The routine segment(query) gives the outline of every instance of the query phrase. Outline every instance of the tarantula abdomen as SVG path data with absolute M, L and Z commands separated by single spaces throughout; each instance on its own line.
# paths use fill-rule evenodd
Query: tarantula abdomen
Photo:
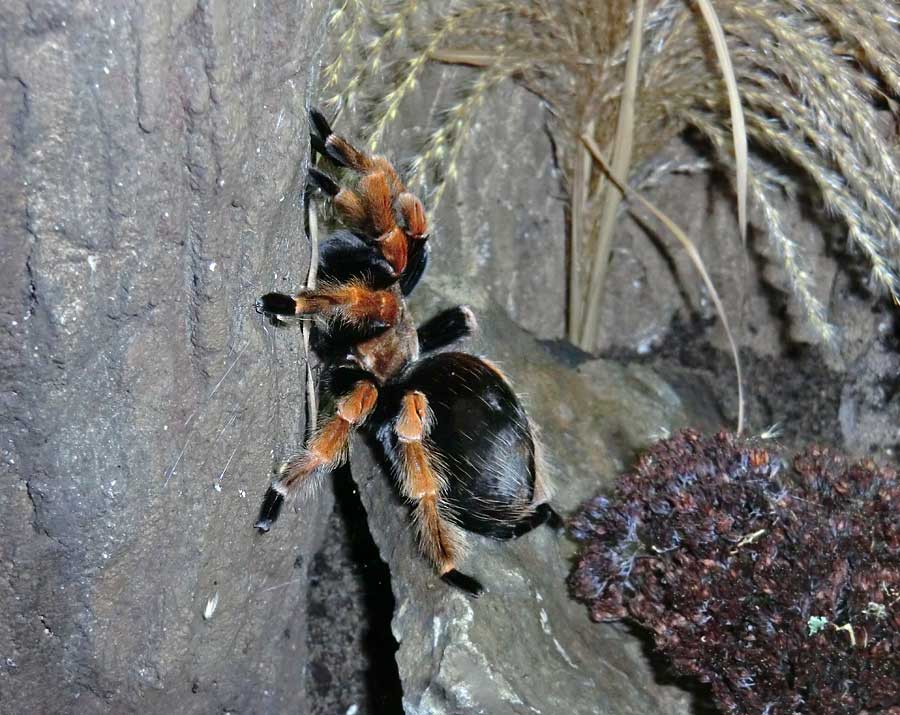
M 513 390 L 498 369 L 485 360 L 465 353 L 450 352 L 433 355 L 417 362 L 395 386 L 381 392 L 380 411 L 373 420 L 379 425 L 377 435 L 395 469 L 402 468 L 397 462 L 398 436 L 391 426 L 390 415 L 398 413 L 401 396 L 413 390 L 426 395 L 431 415 L 431 429 L 425 442 L 439 464 L 438 471 L 446 484 L 443 495 L 449 519 L 466 530 L 499 539 L 513 538 L 533 527 L 531 523 L 536 501 L 543 503 L 547 497 L 538 444 L 528 417 Z

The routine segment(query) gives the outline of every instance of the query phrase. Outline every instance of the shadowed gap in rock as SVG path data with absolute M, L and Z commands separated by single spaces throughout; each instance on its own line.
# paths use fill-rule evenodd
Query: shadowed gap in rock
M 335 497 L 335 508 L 330 517 L 323 546 L 311 565 L 308 611 L 308 643 L 310 658 L 308 685 L 313 715 L 346 712 L 355 704 L 359 712 L 392 715 L 402 713 L 402 691 L 395 658 L 397 644 L 391 632 L 394 603 L 388 567 L 381 559 L 368 528 L 367 517 L 348 466 L 343 466 L 331 476 Z

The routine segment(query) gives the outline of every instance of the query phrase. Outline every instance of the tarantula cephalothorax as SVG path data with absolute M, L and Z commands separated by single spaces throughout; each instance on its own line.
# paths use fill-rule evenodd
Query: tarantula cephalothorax
M 328 472 L 346 460 L 350 434 L 362 426 L 378 440 L 393 470 L 402 495 L 413 504 L 420 547 L 445 581 L 477 596 L 483 590 L 479 581 L 456 570 L 464 548 L 463 529 L 500 539 L 514 538 L 549 520 L 558 526 L 560 519 L 547 502 L 549 497 L 534 428 L 502 371 L 486 360 L 463 352 L 434 352 L 470 334 L 477 324 L 467 307 L 447 309 L 417 329 L 403 299 L 417 284 L 427 262 L 427 225 L 422 202 L 407 190 L 390 162 L 379 156 L 369 157 L 333 132 L 323 114 L 311 111 L 312 147 L 334 164 L 350 171 L 354 186 L 341 186 L 321 171 L 310 169 L 310 183 L 330 196 L 344 230 L 337 231 L 321 246 L 319 288 L 302 290 L 295 296 L 269 292 L 257 301 L 258 311 L 274 316 L 322 317 L 328 328 L 314 346 L 328 366 L 326 384 L 335 401 L 334 414 L 319 427 L 300 454 L 284 465 L 265 497 L 256 527 L 266 532 L 277 517 L 284 498 L 317 483 Z

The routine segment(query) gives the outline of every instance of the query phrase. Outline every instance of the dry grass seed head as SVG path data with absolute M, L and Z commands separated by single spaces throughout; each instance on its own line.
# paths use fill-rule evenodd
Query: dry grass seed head
M 869 260 L 874 282 L 889 295 L 898 296 L 900 174 L 892 139 L 882 132 L 876 105 L 900 93 L 900 36 L 896 9 L 877 0 L 746 0 L 715 4 L 747 112 L 747 134 L 752 146 L 773 150 L 810 176 L 830 211 L 847 225 L 849 239 Z M 586 170 L 579 138 L 588 126 L 599 149 L 610 152 L 622 93 L 634 0 L 604 2 L 536 0 L 527 4 L 487 0 L 461 3 L 442 16 L 429 15 L 412 0 L 402 0 L 368 13 L 368 21 L 380 13 L 382 31 L 365 50 L 369 62 L 344 82 L 346 102 L 357 97 L 362 82 L 376 79 L 389 56 L 400 69 L 370 106 L 373 141 L 379 142 L 418 83 L 430 57 L 475 58 L 481 74 L 442 116 L 413 165 L 420 189 L 432 185 L 439 203 L 449 181 L 458 176 L 461 147 L 488 92 L 504 80 L 512 78 L 548 102 L 561 135 L 559 159 L 572 197 L 581 196 L 581 226 L 573 231 L 573 254 L 593 256 L 601 222 L 605 181 L 600 171 Z M 702 18 L 703 8 L 682 0 L 648 1 L 635 106 L 632 166 L 640 166 L 673 136 L 691 124 L 710 137 L 724 164 L 734 166 L 727 95 Z M 820 341 L 832 342 L 835 333 L 811 288 L 814 278 L 760 183 L 750 176 L 748 186 L 761 210 L 774 254 L 782 264 L 801 313 Z M 361 13 L 359 0 L 348 0 L 339 19 L 354 28 Z M 571 267 L 576 293 L 569 310 L 582 300 L 584 278 L 577 264 Z M 328 79 L 346 70 L 346 59 L 326 71 Z M 358 27 L 347 40 L 360 45 Z

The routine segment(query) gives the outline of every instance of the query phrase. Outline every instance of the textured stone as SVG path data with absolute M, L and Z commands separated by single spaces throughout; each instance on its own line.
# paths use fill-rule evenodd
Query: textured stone
M 841 431 L 844 443 L 855 454 L 895 456 L 900 448 L 900 357 L 895 346 L 881 340 L 873 340 L 868 350 L 849 368 L 842 390 L 839 414 Z
M 0 688 L 4 712 L 271 712 L 304 710 L 306 575 L 325 520 L 319 510 L 299 524 L 257 539 L 251 527 L 271 467 L 301 441 L 302 367 L 296 334 L 273 332 L 251 309 L 260 291 L 295 284 L 307 253 L 297 199 L 306 149 L 305 99 L 314 49 L 311 29 L 323 20 L 323 6 L 306 0 L 257 3 L 71 2 L 6 2 L 0 14 L 0 235 L 2 239 L 2 481 L 0 485 Z
M 562 175 L 555 163 L 555 144 L 568 139 L 554 128 L 543 102 L 510 79 L 492 88 L 478 108 L 458 159 L 458 177 L 448 182 L 441 204 L 433 214 L 435 242 L 442 248 L 433 255 L 432 273 L 484 286 L 513 319 L 539 338 L 559 338 L 565 334 L 568 264 L 567 196 Z M 762 354 L 785 355 L 796 342 L 815 342 L 797 313 L 784 272 L 759 225 L 752 223 L 746 251 L 739 238 L 734 195 L 723 173 L 709 170 L 708 152 L 677 136 L 650 161 L 631 172 L 634 184 L 685 231 L 695 244 L 719 294 L 738 341 Z M 674 319 L 700 318 L 714 323 L 719 318 L 694 264 L 679 243 L 642 210 L 625 201 L 620 207 L 600 313 L 597 352 L 622 350 L 648 355 L 670 336 Z M 437 65 L 423 72 L 422 91 L 408 97 L 386 143 L 398 159 L 410 159 L 444 120 L 442 110 L 455 102 L 460 88 L 479 75 L 476 69 Z M 813 289 L 819 300 L 827 306 L 838 263 L 825 250 L 823 218 L 800 203 L 771 197 L 782 213 L 784 229 L 798 244 L 805 261 L 819 278 Z M 729 350 L 724 331 L 717 325 L 712 338 L 720 349 Z M 588 258 L 584 260 L 582 281 L 587 284 Z
M 540 100 L 509 80 L 488 93 L 478 111 L 458 158 L 458 179 L 449 181 L 437 210 L 432 209 L 431 188 L 424 195 L 431 221 L 434 251 L 429 269 L 431 279 L 480 286 L 521 325 L 540 338 L 561 338 L 565 331 L 566 271 L 565 198 L 551 140 L 546 128 L 546 112 Z M 423 71 L 422 90 L 405 98 L 402 113 L 389 130 L 386 144 L 392 157 L 403 167 L 421 149 L 442 121 L 441 110 L 454 100 L 460 83 L 476 75 L 471 69 L 434 64 Z M 340 129 L 355 137 L 354 129 Z M 355 129 L 361 122 L 350 122 Z

